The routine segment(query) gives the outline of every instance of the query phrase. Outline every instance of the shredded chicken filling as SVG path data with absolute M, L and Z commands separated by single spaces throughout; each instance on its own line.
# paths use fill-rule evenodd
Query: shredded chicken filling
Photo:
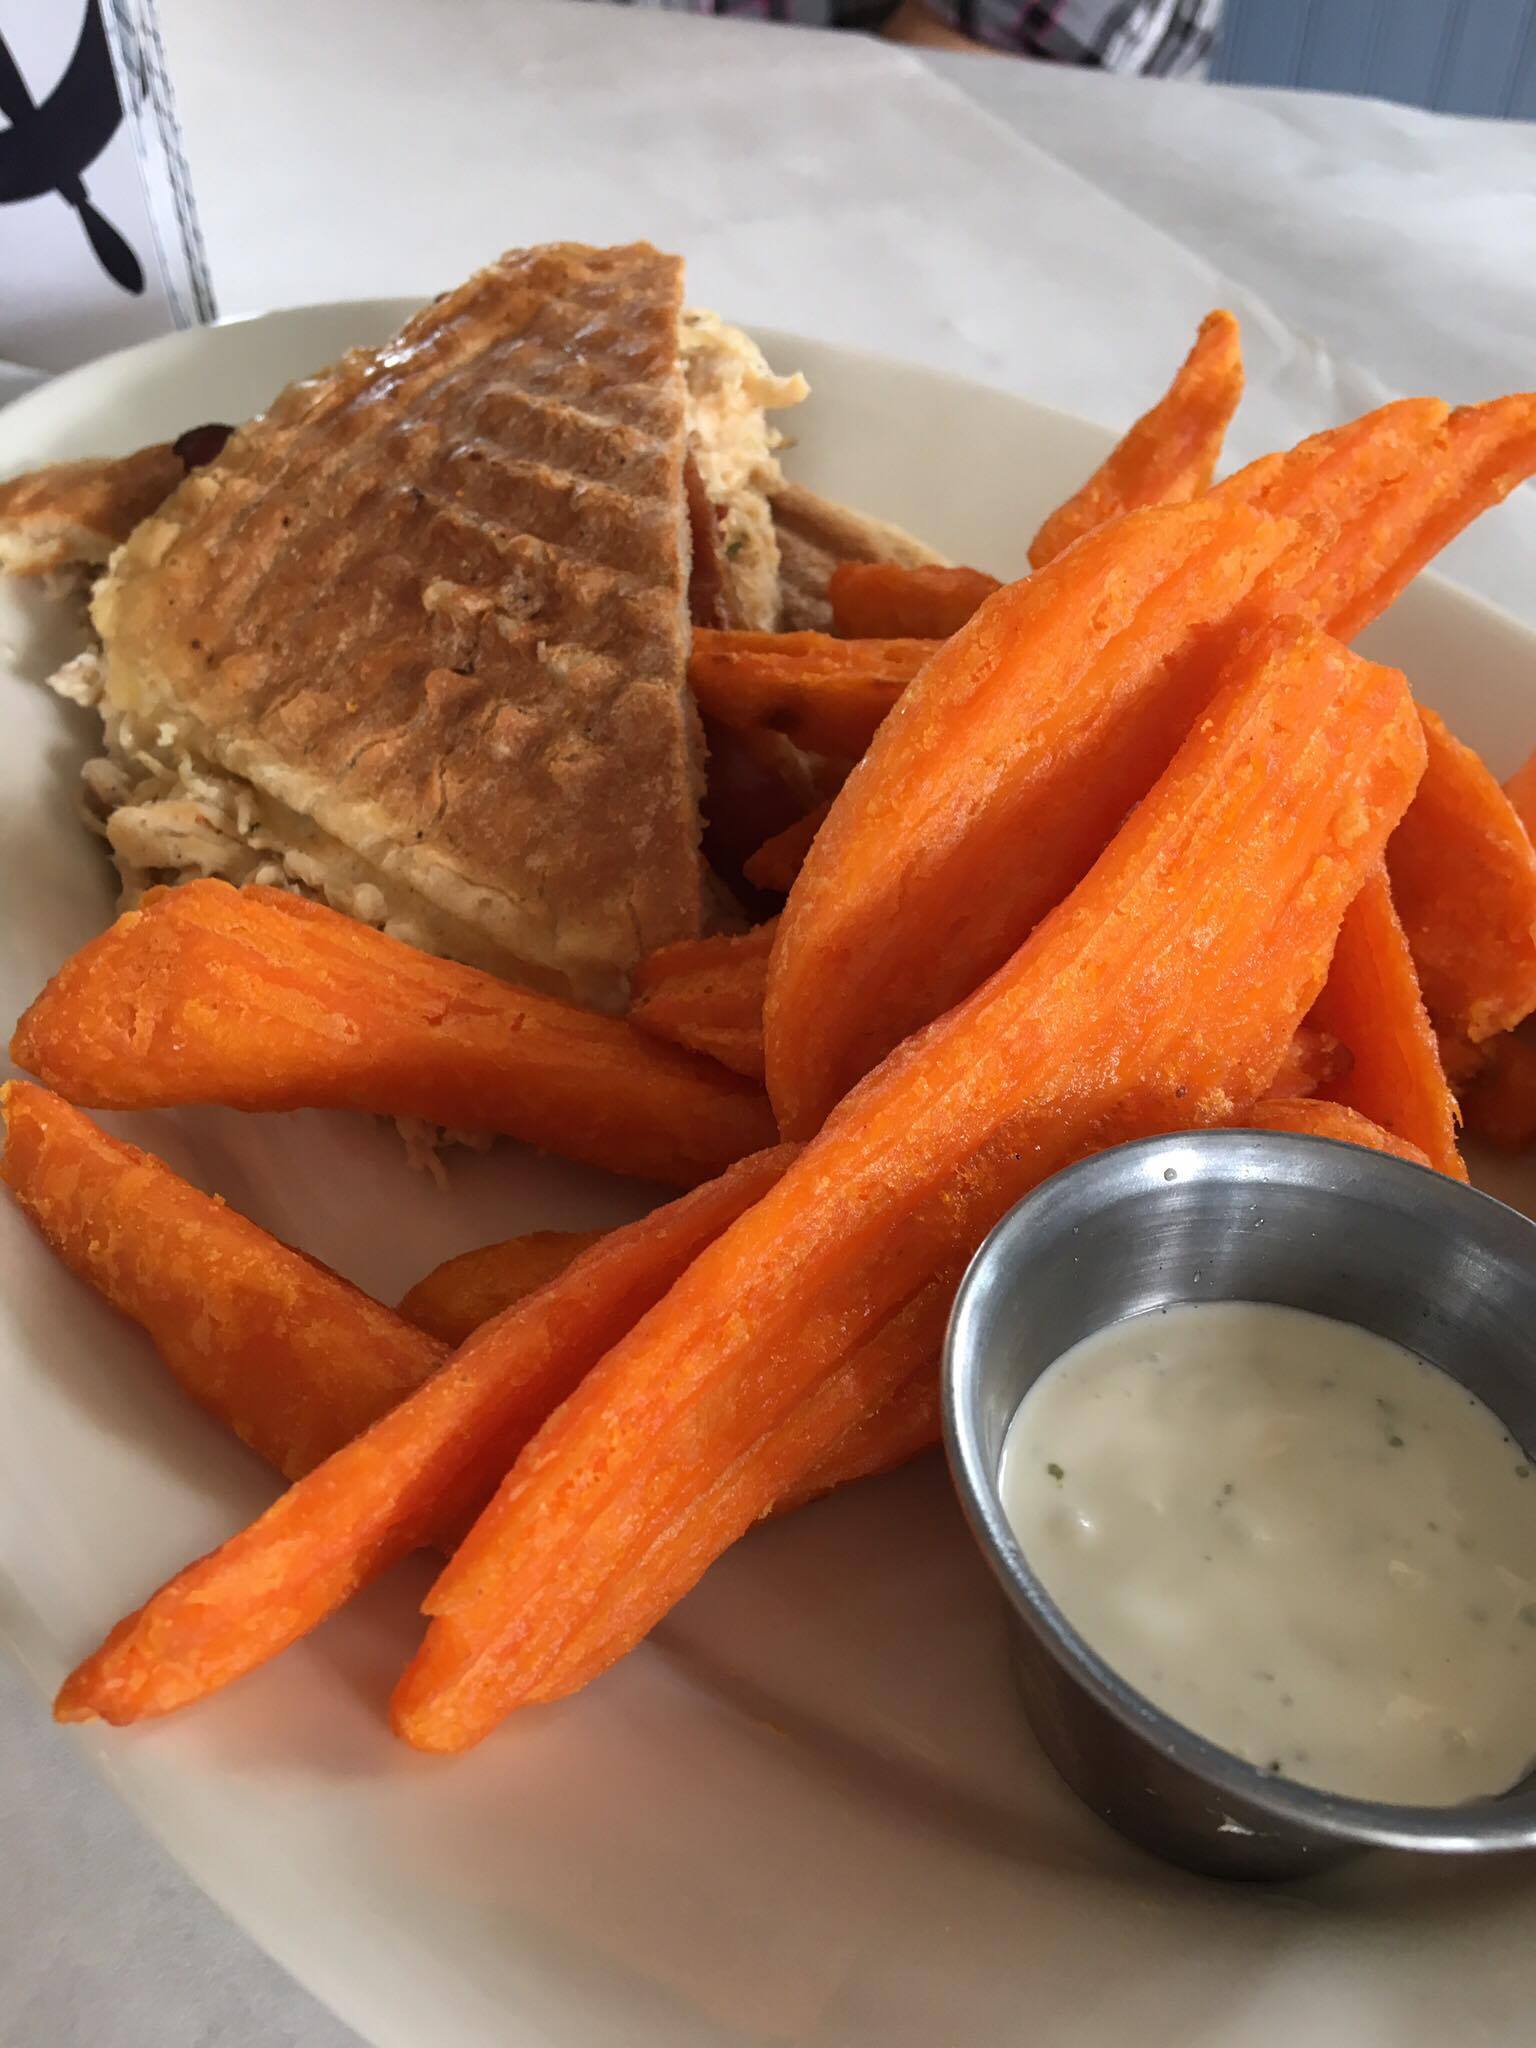
M 514 966 L 480 932 L 453 919 L 377 870 L 303 816 L 236 776 L 210 766 L 180 741 L 174 726 L 108 706 L 102 701 L 104 656 L 97 649 L 78 656 L 49 679 L 56 693 L 102 713 L 106 751 L 82 769 L 82 799 L 87 822 L 108 844 L 122 880 L 122 908 L 131 908 L 153 886 L 200 876 L 290 889 L 420 948 L 508 974 Z

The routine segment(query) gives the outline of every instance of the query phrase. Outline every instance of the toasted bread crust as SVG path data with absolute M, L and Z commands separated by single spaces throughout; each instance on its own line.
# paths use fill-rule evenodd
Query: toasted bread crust
M 688 547 L 683 486 L 684 407 L 676 350 L 682 264 L 642 244 L 606 251 L 565 244 L 511 253 L 417 315 L 395 340 L 293 385 L 135 531 L 98 591 L 93 614 L 107 653 L 107 709 L 162 720 L 185 746 L 304 815 L 390 877 L 590 1001 L 614 1001 L 638 956 L 700 927 L 699 737 L 685 683 Z
M 119 458 L 97 458 L 57 463 L 0 484 L 0 571 L 20 575 L 38 575 L 101 564 L 185 477 L 186 466 L 171 444 L 161 442 Z

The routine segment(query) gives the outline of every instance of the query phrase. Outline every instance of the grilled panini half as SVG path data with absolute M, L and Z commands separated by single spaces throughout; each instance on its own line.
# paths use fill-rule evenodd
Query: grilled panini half
M 92 792 L 124 871 L 146 882 L 189 870 L 292 881 L 416 943 L 604 1006 L 618 1003 L 638 956 L 701 928 L 700 739 L 685 681 L 689 558 L 683 378 L 677 361 L 682 263 L 643 244 L 607 250 L 566 244 L 512 252 L 418 314 L 394 339 L 291 386 L 135 530 L 98 587 L 92 615 L 102 641 L 101 703 L 110 747 Z M 219 845 L 176 846 L 178 800 L 184 829 Z

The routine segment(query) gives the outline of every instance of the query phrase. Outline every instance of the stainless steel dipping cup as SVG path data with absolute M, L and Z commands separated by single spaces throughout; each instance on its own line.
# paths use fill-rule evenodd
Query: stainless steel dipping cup
M 1536 1846 L 1536 1770 L 1506 1793 L 1451 1807 L 1406 1807 L 1337 1796 L 1264 1773 L 1183 1727 L 1132 1689 L 1074 1631 L 1040 1584 L 1003 1514 L 996 1482 L 1007 1429 L 1027 1389 L 1066 1349 L 1106 1324 L 1172 1303 L 1236 1300 L 1283 1304 L 1355 1323 L 1395 1341 L 1451 1374 L 1484 1401 L 1527 1449 L 1536 1444 L 1536 1224 L 1495 1200 L 1399 1158 L 1317 1138 L 1223 1129 L 1142 1141 L 1097 1154 L 1045 1182 L 1002 1220 L 977 1253 L 957 1295 L 943 1363 L 947 1451 L 964 1509 L 1010 1607 L 1015 1668 L 1027 1718 L 1055 1768 L 1087 1804 L 1123 1834 L 1163 1857 L 1202 1873 L 1243 1878 L 1295 1878 L 1376 1846 L 1467 1855 Z

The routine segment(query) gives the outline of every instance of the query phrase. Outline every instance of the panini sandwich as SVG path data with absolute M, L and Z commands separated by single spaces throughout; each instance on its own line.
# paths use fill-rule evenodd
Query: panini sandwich
M 99 647 L 62 670 L 54 687 L 101 710 L 107 749 L 84 769 L 88 811 L 109 842 L 130 904 L 148 885 L 203 874 L 292 886 L 423 947 L 601 1008 L 622 1006 L 633 964 L 648 951 L 708 929 L 730 910 L 701 855 L 704 742 L 685 678 L 691 621 L 769 630 L 817 605 L 816 584 L 837 554 L 931 560 L 917 544 L 784 484 L 768 412 L 804 397 L 804 380 L 775 376 L 752 341 L 711 314 L 684 309 L 682 263 L 643 244 L 607 249 L 561 244 L 510 253 L 419 313 L 394 339 L 292 385 L 220 448 L 213 429 L 111 463 L 63 465 L 0 487 L 0 563 L 22 572 L 111 561 L 91 601 Z

